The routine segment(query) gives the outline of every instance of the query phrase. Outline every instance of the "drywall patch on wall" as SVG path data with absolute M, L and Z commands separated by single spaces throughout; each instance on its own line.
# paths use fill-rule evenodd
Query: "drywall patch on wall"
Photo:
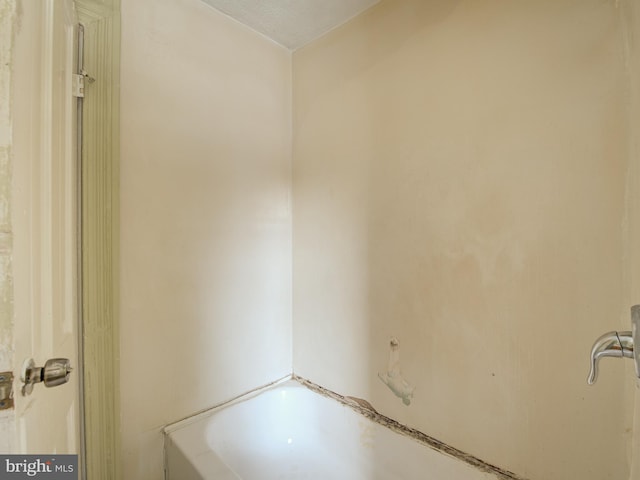
M 414 394 L 415 387 L 403 378 L 400 366 L 400 348 L 398 339 L 394 337 L 389 341 L 389 357 L 387 369 L 384 373 L 378 373 L 378 376 L 396 396 L 400 398 L 405 405 L 409 406 Z

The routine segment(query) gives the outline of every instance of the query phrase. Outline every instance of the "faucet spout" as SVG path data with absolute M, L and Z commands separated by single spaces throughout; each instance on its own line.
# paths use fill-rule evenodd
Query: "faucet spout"
M 612 331 L 604 334 L 597 339 L 594 344 L 591 351 L 591 366 L 589 375 L 587 381 L 590 386 L 596 382 L 598 373 L 598 365 L 600 358 L 604 357 L 627 358 L 634 358 L 634 344 L 632 332 L 628 331 Z

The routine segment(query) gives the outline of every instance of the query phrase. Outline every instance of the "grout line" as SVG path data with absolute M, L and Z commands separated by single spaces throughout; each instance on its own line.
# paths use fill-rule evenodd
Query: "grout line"
M 399 434 L 411 437 L 418 442 L 440 452 L 462 461 L 476 468 L 481 471 L 496 475 L 500 480 L 526 480 L 526 479 L 506 470 L 486 462 L 476 457 L 444 443 L 417 430 L 404 425 L 388 417 L 377 412 L 373 407 L 368 408 L 356 401 L 327 389 L 304 378 L 299 376 L 294 373 L 292 379 L 314 392 L 337 401 L 357 412 L 369 419 Z

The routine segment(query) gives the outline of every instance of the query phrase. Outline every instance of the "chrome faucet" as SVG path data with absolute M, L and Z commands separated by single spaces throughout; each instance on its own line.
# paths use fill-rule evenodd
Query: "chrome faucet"
M 640 379 L 640 305 L 636 305 L 631 308 L 632 331 L 613 331 L 605 333 L 596 340 L 592 348 L 590 358 L 591 362 L 589 375 L 587 381 L 590 386 L 597 380 L 599 359 L 603 357 L 628 358 L 634 359 L 636 372 L 636 376 Z

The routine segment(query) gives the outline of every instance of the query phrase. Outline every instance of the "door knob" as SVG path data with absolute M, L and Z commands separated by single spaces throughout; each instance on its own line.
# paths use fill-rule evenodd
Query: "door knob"
M 63 358 L 54 358 L 48 360 L 43 367 L 36 367 L 33 359 L 29 359 L 23 364 L 23 368 L 21 378 L 24 383 L 22 390 L 23 395 L 29 395 L 33 390 L 34 384 L 42 382 L 47 387 L 53 387 L 67 383 L 69 379 L 72 368 L 69 359 Z

